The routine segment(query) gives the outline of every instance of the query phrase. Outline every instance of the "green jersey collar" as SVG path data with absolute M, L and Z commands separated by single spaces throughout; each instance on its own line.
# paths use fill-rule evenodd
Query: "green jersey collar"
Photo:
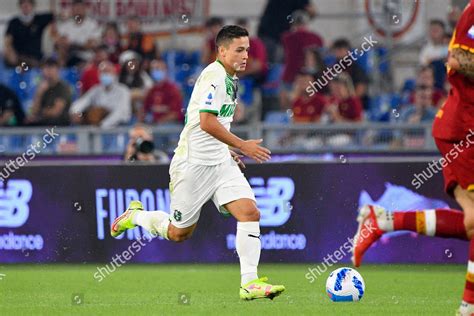
M 233 76 L 228 73 L 227 72 L 223 63 L 218 59 L 216 59 L 216 62 L 220 64 L 224 69 L 225 70 L 228 77 L 232 79 L 235 79 L 236 78 L 236 74 Z

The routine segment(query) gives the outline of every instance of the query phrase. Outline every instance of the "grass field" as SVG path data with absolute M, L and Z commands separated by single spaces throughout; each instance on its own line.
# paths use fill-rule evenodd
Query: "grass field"
M 358 270 L 366 280 L 366 294 L 360 303 L 332 303 L 325 293 L 325 283 L 328 272 L 311 284 L 304 277 L 309 265 L 279 264 L 261 264 L 260 275 L 269 277 L 271 282 L 285 284 L 287 289 L 283 295 L 272 300 L 240 301 L 238 297 L 239 265 L 128 265 L 121 267 L 101 282 L 94 280 L 95 265 L 0 265 L 0 273 L 5 275 L 0 282 L 0 315 L 211 315 L 396 315 L 453 315 L 460 302 L 464 281 L 465 266 L 457 265 L 444 266 L 438 265 L 391 265 L 363 266 Z

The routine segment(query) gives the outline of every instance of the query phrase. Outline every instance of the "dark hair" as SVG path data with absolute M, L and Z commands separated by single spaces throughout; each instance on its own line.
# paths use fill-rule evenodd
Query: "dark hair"
M 332 46 L 333 49 L 341 49 L 339 48 L 350 49 L 351 47 L 351 45 L 348 39 L 344 38 L 340 38 L 335 40 Z
M 138 69 L 133 74 L 129 74 L 127 68 L 127 64 L 123 64 L 120 70 L 119 77 L 119 82 L 124 84 L 130 88 L 144 88 L 145 83 L 142 76 L 142 64 L 137 65 Z
M 431 86 L 420 84 L 422 85 L 416 85 L 416 90 L 422 90 L 433 89 L 433 87 Z
M 248 31 L 244 28 L 240 26 L 234 25 L 225 25 L 218 33 L 215 41 L 217 47 L 228 44 L 231 41 L 235 38 L 246 37 L 250 36 L 249 35 Z
M 426 71 L 431 71 L 434 75 L 434 70 L 432 66 L 430 65 L 423 65 L 418 68 L 418 74 L 419 74 Z
M 129 15 L 128 17 L 127 15 L 127 20 L 130 21 L 136 21 L 141 22 L 140 17 L 137 15 Z
M 429 23 L 431 25 L 438 25 L 444 30 L 446 29 L 445 25 L 444 21 L 443 21 L 439 19 L 431 19 Z
M 73 0 L 72 3 L 72 5 L 83 4 L 85 4 L 85 1 L 83 0 Z
M 19 6 L 26 2 L 28 2 L 33 6 L 37 5 L 36 4 L 36 1 L 34 0 L 19 0 L 18 3 Z
M 109 52 L 108 51 L 108 46 L 105 44 L 100 44 L 94 48 L 94 52 L 105 51 Z
M 117 23 L 114 21 L 110 21 L 105 24 L 104 30 L 105 32 L 105 29 L 110 28 L 114 30 L 120 35 L 119 27 Z

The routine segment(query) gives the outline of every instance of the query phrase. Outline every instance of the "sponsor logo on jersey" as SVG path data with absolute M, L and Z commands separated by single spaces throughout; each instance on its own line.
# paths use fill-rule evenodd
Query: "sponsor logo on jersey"
M 219 116 L 224 117 L 231 117 L 233 116 L 235 112 L 236 104 L 234 103 L 230 104 L 224 104 L 221 109 L 219 113 Z

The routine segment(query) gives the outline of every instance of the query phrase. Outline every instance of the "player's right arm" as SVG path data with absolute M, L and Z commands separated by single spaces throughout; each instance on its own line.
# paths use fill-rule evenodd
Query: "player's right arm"
M 447 65 L 449 70 L 453 70 L 469 78 L 474 78 L 474 27 L 473 23 L 474 17 L 474 0 L 471 0 L 470 2 L 463 12 L 457 24 L 450 43 L 449 46 L 449 55 Z
M 271 152 L 266 148 L 259 145 L 262 141 L 262 139 L 254 140 L 243 140 L 226 129 L 217 119 L 217 114 L 206 112 L 200 112 L 200 125 L 201 129 L 225 144 L 238 149 L 245 155 L 260 163 L 262 163 L 269 160 Z

